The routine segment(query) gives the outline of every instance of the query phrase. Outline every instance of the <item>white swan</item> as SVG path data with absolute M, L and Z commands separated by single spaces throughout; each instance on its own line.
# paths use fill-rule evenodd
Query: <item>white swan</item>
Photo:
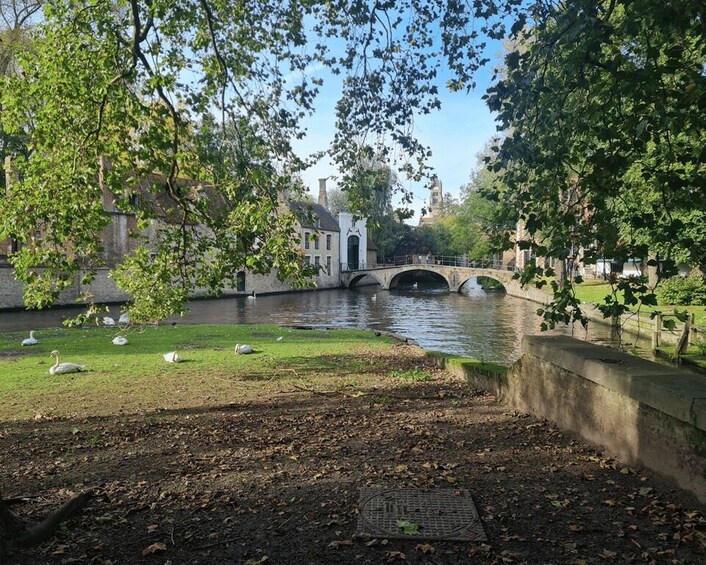
M 245 354 L 249 354 L 253 353 L 253 349 L 250 345 L 242 344 L 244 345 L 238 344 L 235 347 L 235 353 L 238 355 Z
M 252 293 L 252 294 L 247 297 L 248 300 L 255 300 L 256 298 L 256 294 L 254 290 Z
M 418 289 L 418 283 L 416 282 L 414 282 L 412 286 L 414 290 Z
M 85 370 L 85 366 L 67 362 L 60 363 L 59 351 L 55 350 L 50 353 L 50 355 L 56 358 L 56 362 L 49 370 L 51 375 L 72 373 L 76 372 L 80 372 Z
M 276 341 L 279 342 L 283 340 L 283 336 L 280 336 L 276 338 Z
M 118 321 L 121 324 L 129 324 L 130 322 L 129 314 L 126 312 L 122 314 L 121 314 Z
M 115 321 L 113 318 L 106 316 L 104 316 L 102 321 L 105 326 L 115 326 Z
M 34 331 L 30 331 L 30 337 L 23 340 L 21 343 L 22 346 L 30 346 L 38 344 L 39 342 L 34 336 Z
M 375 293 L 371 298 L 372 301 L 375 302 L 377 301 L 377 296 Z
M 176 351 L 172 351 L 163 355 L 163 356 L 165 360 L 166 361 L 170 363 L 178 363 L 182 361 L 181 357 L 180 356 Z
M 122 346 L 128 344 L 128 339 L 123 336 L 117 336 L 113 338 L 112 342 L 115 346 L 116 345 Z

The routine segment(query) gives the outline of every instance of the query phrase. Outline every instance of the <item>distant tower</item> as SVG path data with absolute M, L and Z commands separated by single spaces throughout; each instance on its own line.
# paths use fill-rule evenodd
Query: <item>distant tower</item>
M 425 216 L 420 219 L 420 225 L 431 224 L 440 219 L 443 215 L 443 193 L 442 184 L 438 177 L 435 176 L 430 189 L 430 194 Z
M 443 214 L 443 195 L 442 184 L 438 177 L 435 176 L 430 190 L 430 194 L 428 215 L 435 219 L 440 218 Z

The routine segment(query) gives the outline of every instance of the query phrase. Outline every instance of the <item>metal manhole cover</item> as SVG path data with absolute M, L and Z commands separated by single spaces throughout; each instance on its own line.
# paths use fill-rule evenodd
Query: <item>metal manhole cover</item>
M 486 536 L 469 492 L 465 489 L 422 490 L 409 488 L 397 489 L 371 488 L 360 488 L 360 512 L 357 528 L 358 533 L 375 537 L 471 541 L 486 541 Z

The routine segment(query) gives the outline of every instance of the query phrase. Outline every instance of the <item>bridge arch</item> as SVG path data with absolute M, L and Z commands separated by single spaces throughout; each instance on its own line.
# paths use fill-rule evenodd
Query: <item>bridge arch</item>
M 502 286 L 506 292 L 508 288 L 509 280 L 503 280 L 502 276 L 497 276 L 482 274 L 474 274 L 470 276 L 465 275 L 461 278 L 458 287 L 458 292 L 461 292 L 462 287 L 472 279 L 482 277 L 486 278 L 491 279 L 497 282 Z
M 355 287 L 363 278 L 368 277 L 372 278 L 378 282 L 383 289 L 387 288 L 384 273 L 378 273 L 372 270 L 371 271 L 359 272 L 353 274 L 349 277 L 343 281 L 343 285 L 349 288 Z
M 399 284 L 404 277 L 409 274 L 418 272 L 431 273 L 433 274 L 435 279 L 442 281 L 446 284 L 449 289 L 451 289 L 451 283 L 444 273 L 440 272 L 438 269 L 430 268 L 426 268 L 420 265 L 415 265 L 408 268 L 400 269 L 389 279 L 389 288 L 392 289 L 398 288 Z

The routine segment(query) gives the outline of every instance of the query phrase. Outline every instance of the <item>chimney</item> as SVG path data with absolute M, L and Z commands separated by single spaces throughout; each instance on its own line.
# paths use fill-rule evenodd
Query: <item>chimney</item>
M 327 178 L 320 178 L 319 181 L 319 192 L 318 203 L 326 209 L 328 210 L 329 207 L 328 202 L 327 191 L 326 186 Z

